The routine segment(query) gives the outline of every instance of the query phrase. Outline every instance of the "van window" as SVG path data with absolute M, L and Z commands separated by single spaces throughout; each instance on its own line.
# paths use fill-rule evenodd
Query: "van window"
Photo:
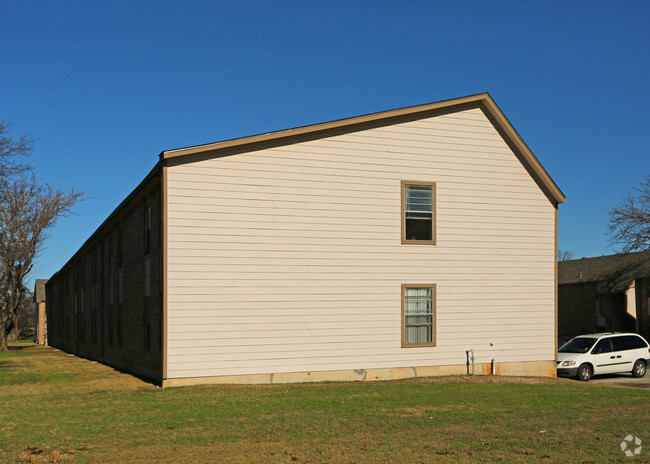
M 611 343 L 609 338 L 605 339 L 602 339 L 597 343 L 592 352 L 592 354 L 608 353 L 613 351 L 612 348 Z
M 612 338 L 613 348 L 614 346 L 614 351 L 622 351 L 641 348 L 645 348 L 647 345 L 640 337 L 632 335 L 621 336 Z
M 571 340 L 567 343 L 562 346 L 558 351 L 562 353 L 562 352 L 571 353 L 587 353 L 598 339 L 594 338 L 580 337 L 576 337 Z

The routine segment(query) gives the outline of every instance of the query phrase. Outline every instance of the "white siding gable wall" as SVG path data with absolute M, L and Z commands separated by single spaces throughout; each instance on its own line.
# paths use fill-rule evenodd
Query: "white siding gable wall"
M 555 209 L 481 111 L 472 109 L 446 115 L 258 151 L 176 165 L 172 158 L 168 172 L 168 378 L 465 364 L 465 349 L 474 349 L 478 362 L 550 361 L 554 359 L 554 323 Z M 403 283 L 437 284 L 436 347 L 401 348 L 401 287 Z M 436 182 L 437 245 L 401 245 L 401 210 L 400 181 Z

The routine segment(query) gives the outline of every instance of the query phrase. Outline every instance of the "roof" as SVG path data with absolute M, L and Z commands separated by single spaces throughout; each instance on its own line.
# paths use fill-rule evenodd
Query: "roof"
M 184 158 L 188 160 L 193 155 L 222 156 L 226 154 L 234 154 L 253 150 L 263 146 L 278 146 L 303 140 L 307 137 L 316 138 L 325 137 L 334 133 L 344 133 L 363 130 L 373 127 L 398 123 L 407 120 L 416 120 L 430 117 L 440 114 L 461 111 L 471 108 L 481 108 L 485 114 L 554 206 L 565 201 L 564 195 L 487 92 L 454 99 L 391 110 L 295 128 L 212 143 L 164 151 L 159 155 L 161 160 L 166 160 Z
M 37 302 L 43 302 L 46 300 L 45 285 L 47 281 L 47 279 L 36 279 L 35 281 L 34 296 L 34 301 Z
M 558 264 L 558 281 L 560 285 L 593 282 L 599 282 L 605 284 L 600 293 L 623 293 L 636 278 L 650 278 L 650 250 L 641 252 L 611 255 L 591 258 L 584 258 L 575 260 L 563 261 Z

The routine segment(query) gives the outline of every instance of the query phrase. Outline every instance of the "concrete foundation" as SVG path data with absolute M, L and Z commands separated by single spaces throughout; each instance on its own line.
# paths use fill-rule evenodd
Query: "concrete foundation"
M 168 387 L 215 384 L 271 384 L 339 381 L 380 381 L 424 377 L 467 374 L 467 369 L 465 365 L 448 365 L 446 366 L 433 366 L 401 368 L 339 370 L 333 371 L 302 372 L 288 373 L 240 375 L 228 376 L 180 378 L 163 380 L 162 387 Z M 556 373 L 555 360 L 546 361 L 498 363 L 494 366 L 496 375 L 515 376 L 532 376 L 555 377 Z M 489 375 L 491 371 L 491 366 L 488 362 L 481 364 L 475 364 L 475 374 L 480 375 Z

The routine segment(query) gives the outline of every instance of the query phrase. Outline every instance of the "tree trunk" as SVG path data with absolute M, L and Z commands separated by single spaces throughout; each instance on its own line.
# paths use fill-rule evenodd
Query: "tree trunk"
M 7 341 L 6 330 L 4 323 L 0 322 L 0 352 L 8 351 Z

